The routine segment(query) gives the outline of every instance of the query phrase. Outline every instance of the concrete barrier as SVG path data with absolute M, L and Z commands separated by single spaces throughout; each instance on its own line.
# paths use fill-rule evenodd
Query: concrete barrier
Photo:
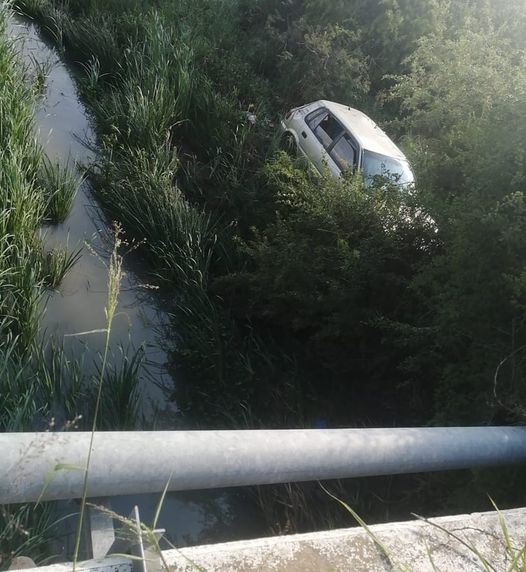
M 417 572 L 451 572 L 492 570 L 496 572 L 508 571 L 515 555 L 519 556 L 526 543 L 526 508 L 501 512 L 512 547 L 511 551 L 507 550 L 505 539 L 497 513 L 491 512 L 430 519 L 433 524 L 417 521 L 371 526 L 370 530 L 375 537 L 386 549 L 386 554 L 364 529 L 358 528 L 343 529 L 318 533 L 277 537 L 189 548 L 178 551 L 166 551 L 164 556 L 171 569 L 178 572 L 202 571 L 213 572 L 378 572 L 398 570 Z M 484 566 L 483 559 L 487 559 L 491 567 Z M 523 570 L 520 558 L 520 566 L 511 570 Z
M 424 572 L 488 572 L 513 572 L 524 569 L 526 534 L 526 508 L 501 511 L 510 544 L 508 549 L 498 513 L 492 512 L 434 518 L 428 522 L 414 521 L 370 526 L 370 533 L 359 527 L 316 533 L 265 538 L 164 551 L 163 560 L 172 572 L 385 572 L 389 571 Z M 135 561 L 124 557 L 111 557 L 104 560 L 82 562 L 77 567 L 77 572 L 133 572 Z M 71 562 L 32 569 L 39 572 L 69 572 L 72 568 Z M 517 568 L 510 567 L 516 557 Z

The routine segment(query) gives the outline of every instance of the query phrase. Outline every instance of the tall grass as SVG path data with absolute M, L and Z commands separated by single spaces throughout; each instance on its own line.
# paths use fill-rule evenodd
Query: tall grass
M 72 171 L 68 161 L 65 165 L 44 158 L 40 174 L 40 183 L 45 193 L 45 218 L 47 222 L 56 223 L 63 222 L 67 217 L 71 209 L 73 202 L 82 182 L 82 178 L 75 175 Z
M 42 285 L 38 270 L 38 246 L 37 229 L 43 218 L 44 198 L 36 180 L 42 156 L 42 150 L 36 141 L 33 120 L 33 95 L 24 70 L 17 64 L 16 53 L 5 38 L 6 6 L 0 6 L 0 90 L 0 187 L 2 191 L 0 195 L 0 318 L 6 318 L 5 327 L 16 336 L 20 336 L 23 342 L 20 347 L 29 347 L 37 335 Z
M 66 275 L 74 266 L 80 258 L 81 254 L 81 249 L 70 252 L 65 248 L 61 247 L 56 247 L 44 254 L 43 256 L 41 272 L 43 283 L 49 288 L 53 289 L 58 287 L 61 283 Z
M 178 162 L 170 146 L 162 145 L 154 154 L 141 148 L 125 150 L 119 159 L 105 162 L 103 177 L 96 186 L 96 193 L 111 216 L 118 217 L 128 230 L 129 234 L 142 241 L 155 257 L 155 266 L 172 275 L 176 281 L 184 281 L 191 277 L 202 283 L 206 278 L 216 238 L 215 228 L 209 215 L 190 205 L 182 193 L 174 184 Z
M 122 243 L 120 226 L 115 225 L 115 240 L 108 268 L 108 297 L 104 311 L 106 318 L 103 330 L 105 339 L 97 383 L 95 402 L 89 447 L 84 474 L 83 491 L 80 506 L 80 513 L 73 553 L 73 572 L 75 572 L 79 553 L 87 501 L 89 472 L 96 430 L 99 426 L 99 418 L 101 414 L 104 383 L 106 379 L 106 371 L 108 367 L 108 358 L 110 350 L 110 339 L 113 322 L 118 304 L 122 278 L 122 257 L 119 250 Z
M 32 66 L 34 69 L 34 89 L 36 94 L 41 96 L 45 94 L 47 87 L 47 80 L 50 72 L 53 66 L 52 62 L 49 60 L 42 62 L 37 61 L 35 58 L 32 58 Z
M 117 349 L 118 355 L 112 354 L 110 363 L 103 377 L 101 369 L 92 388 L 97 391 L 102 383 L 102 397 L 100 403 L 100 428 L 111 430 L 133 430 L 140 424 L 142 416 L 140 402 L 140 374 L 143 366 L 145 355 L 142 347 L 135 351 L 121 346 Z
M 57 517 L 53 504 L 44 504 L 36 508 L 28 504 L 11 507 L 0 506 L 0 555 L 2 568 L 9 566 L 13 558 L 30 555 L 35 561 L 39 562 L 49 558 L 50 554 L 50 539 L 57 534 Z
M 79 256 L 78 252 L 68 253 L 61 248 L 45 253 L 38 229 L 47 220 L 62 221 L 67 214 L 79 183 L 66 168 L 58 168 L 45 160 L 42 149 L 37 142 L 34 122 L 35 98 L 31 77 L 19 61 L 12 43 L 6 39 L 5 26 L 9 7 L 3 2 L 0 7 L 0 315 L 0 431 L 68 430 L 89 425 L 97 416 L 94 412 L 99 409 L 93 380 L 81 358 L 73 359 L 60 346 L 42 341 L 40 321 L 45 307 L 45 286 L 55 287 Z M 0 554 L 2 565 L 8 566 L 11 558 L 18 555 L 31 556 L 38 562 L 49 556 L 49 540 L 57 534 L 51 524 L 56 518 L 52 506 L 21 505 L 16 507 L 0 507 Z M 139 411 L 138 378 L 143 357 L 140 353 L 122 357 L 122 365 L 117 360 L 109 369 L 107 384 L 114 383 L 121 397 L 105 405 L 105 426 L 110 427 L 112 418 L 131 428 Z M 115 312 L 116 296 L 111 298 L 110 312 Z M 116 294 L 115 280 L 111 289 Z
M 22 2 L 13 0 L 12 4 L 14 8 L 22 11 L 31 17 L 38 18 L 42 26 L 43 33 L 51 40 L 56 43 L 59 48 L 62 48 L 63 34 L 63 30 L 67 20 L 63 11 L 58 9 L 47 0 L 25 0 Z
M 82 62 L 86 79 L 81 83 L 88 103 L 95 116 L 100 145 L 100 157 L 92 172 L 95 194 L 112 220 L 120 220 L 129 236 L 139 242 L 160 282 L 174 292 L 172 308 L 173 335 L 179 361 L 191 379 L 196 392 L 188 401 L 211 408 L 210 416 L 235 425 L 258 424 L 246 403 L 271 375 L 276 380 L 291 377 L 296 368 L 287 366 L 285 374 L 279 369 L 289 357 L 269 354 L 278 346 L 265 340 L 249 325 L 239 327 L 212 288 L 213 276 L 229 267 L 233 230 L 238 226 L 248 227 L 255 216 L 253 180 L 265 148 L 264 137 L 255 136 L 252 128 L 243 124 L 236 93 L 229 82 L 224 86 L 213 83 L 209 74 L 208 52 L 209 42 L 196 16 L 187 21 L 171 16 L 169 8 L 140 12 L 137 7 L 141 2 L 71 2 L 64 6 L 52 0 L 26 0 L 17 3 L 45 23 L 40 14 L 45 3 L 54 9 L 62 9 L 62 45 L 76 61 Z

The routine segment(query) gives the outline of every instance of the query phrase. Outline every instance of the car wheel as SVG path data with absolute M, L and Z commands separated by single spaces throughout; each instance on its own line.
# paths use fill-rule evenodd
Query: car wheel
M 296 141 L 294 137 L 291 133 L 287 132 L 281 137 L 280 144 L 280 149 L 290 154 L 291 156 L 296 157 L 298 149 L 297 150 L 297 145 Z

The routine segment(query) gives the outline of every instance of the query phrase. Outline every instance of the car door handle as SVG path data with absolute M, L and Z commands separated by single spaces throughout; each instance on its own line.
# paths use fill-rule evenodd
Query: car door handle
M 304 138 L 306 139 L 307 137 L 307 133 L 305 131 L 301 131 L 303 132 L 301 133 L 303 137 Z

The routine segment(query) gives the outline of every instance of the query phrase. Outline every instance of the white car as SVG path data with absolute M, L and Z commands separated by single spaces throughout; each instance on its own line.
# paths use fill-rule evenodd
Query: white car
M 344 105 L 324 100 L 321 100 L 290 110 L 281 122 L 283 144 L 288 148 L 295 148 L 312 163 L 320 174 L 327 167 L 332 175 L 338 177 L 344 171 L 349 169 L 362 171 L 366 185 L 370 184 L 376 175 L 391 177 L 398 185 L 409 186 L 414 182 L 414 176 L 404 154 L 375 122 L 362 112 Z

